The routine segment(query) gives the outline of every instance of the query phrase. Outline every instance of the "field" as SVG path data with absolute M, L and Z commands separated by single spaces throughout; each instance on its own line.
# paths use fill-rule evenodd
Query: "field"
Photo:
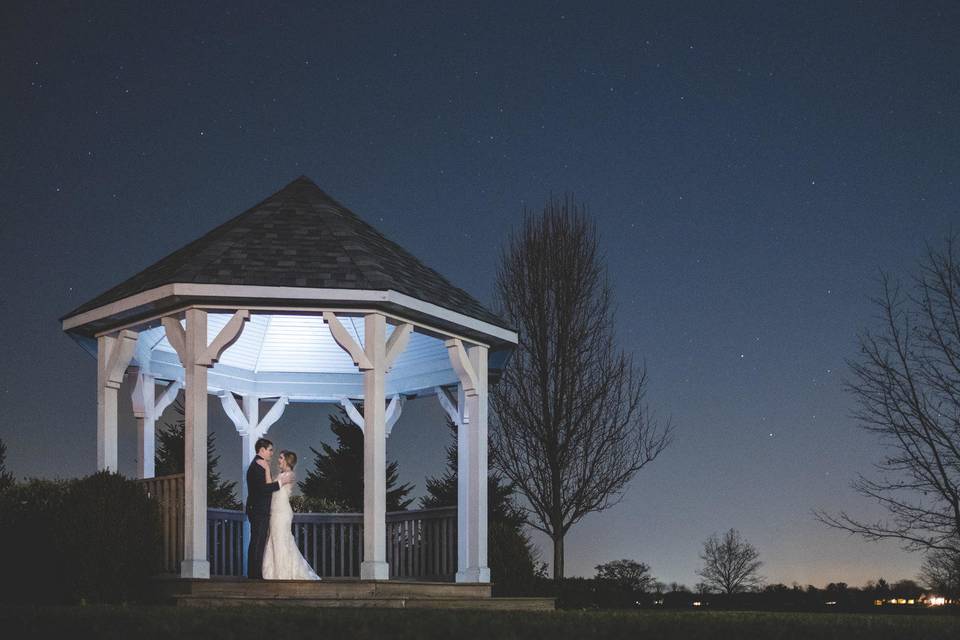
M 111 606 L 58 607 L 0 606 L 0 627 L 5 637 L 78 637 L 156 639 L 188 638 L 221 639 L 262 637 L 269 638 L 415 639 L 424 638 L 503 640 L 513 639 L 580 640 L 591 638 L 624 638 L 650 640 L 748 639 L 765 640 L 857 639 L 870 640 L 955 640 L 960 637 L 960 617 L 937 615 L 813 614 L 733 612 L 667 612 L 655 611 L 597 612 L 558 611 L 550 613 L 387 610 L 347 610 L 268 607 L 243 609 L 180 609 L 169 607 Z

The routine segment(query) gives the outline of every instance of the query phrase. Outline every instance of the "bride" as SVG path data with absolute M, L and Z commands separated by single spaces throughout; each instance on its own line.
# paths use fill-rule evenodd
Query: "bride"
M 300 552 L 293 536 L 291 528 L 293 513 L 290 501 L 293 471 L 297 461 L 296 453 L 288 451 L 282 451 L 279 456 L 280 479 L 290 476 L 291 481 L 285 484 L 281 483 L 281 488 L 272 494 L 268 539 L 264 551 L 262 573 L 264 579 L 285 580 L 321 580 Z M 265 465 L 267 473 L 267 483 L 271 482 L 269 466 Z

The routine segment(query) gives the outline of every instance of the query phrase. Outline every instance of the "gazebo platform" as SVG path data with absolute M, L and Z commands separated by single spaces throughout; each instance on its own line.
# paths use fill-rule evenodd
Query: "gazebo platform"
M 240 578 L 220 578 L 205 580 L 171 578 L 156 580 L 154 593 L 159 601 L 179 606 L 210 607 L 258 605 L 328 607 L 367 607 L 421 609 L 468 609 L 546 611 L 555 610 L 554 598 L 520 597 L 492 597 L 490 583 L 464 583 L 391 580 L 387 581 L 360 580 L 345 578 L 328 578 L 321 581 L 251 580 Z

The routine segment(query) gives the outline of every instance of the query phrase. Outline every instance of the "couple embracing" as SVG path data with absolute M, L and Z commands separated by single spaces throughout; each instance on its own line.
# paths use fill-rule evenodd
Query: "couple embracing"
M 278 477 L 273 477 L 270 465 L 274 452 L 273 443 L 262 437 L 255 442 L 256 456 L 248 468 L 246 476 L 248 493 L 246 513 L 250 523 L 250 541 L 248 549 L 248 577 L 257 579 L 294 580 L 320 580 L 300 552 L 291 530 L 293 512 L 290 503 L 291 488 L 295 479 L 293 470 L 297 461 L 297 455 L 289 451 L 281 451 L 278 457 Z

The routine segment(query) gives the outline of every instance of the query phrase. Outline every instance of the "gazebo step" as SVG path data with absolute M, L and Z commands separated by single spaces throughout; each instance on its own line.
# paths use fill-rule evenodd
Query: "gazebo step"
M 413 597 L 364 597 L 363 598 L 308 596 L 265 597 L 246 595 L 180 595 L 174 597 L 176 606 L 195 607 L 266 606 L 302 606 L 326 608 L 384 608 L 407 609 L 467 609 L 500 610 L 550 611 L 555 610 L 555 601 L 551 598 L 525 598 Z
M 380 600 L 389 599 L 490 599 L 492 586 L 488 583 L 465 583 L 410 581 L 368 581 L 344 579 L 323 580 L 318 582 L 229 579 L 213 579 L 209 580 L 162 580 L 155 583 L 158 599 L 167 600 L 180 597 L 207 598 L 249 598 L 270 600 L 311 599 Z

